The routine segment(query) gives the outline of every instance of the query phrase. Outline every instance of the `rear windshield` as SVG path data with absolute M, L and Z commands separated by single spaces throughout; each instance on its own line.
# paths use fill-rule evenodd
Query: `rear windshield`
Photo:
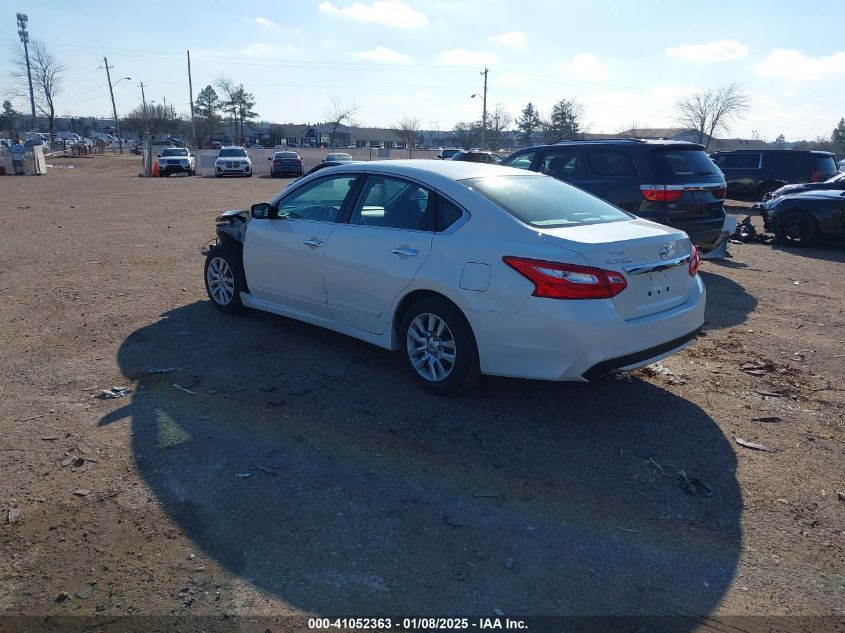
M 225 148 L 220 150 L 219 157 L 245 157 L 246 153 L 244 149 L 238 148 Z
M 837 166 L 834 160 L 833 156 L 822 156 L 816 155 L 816 169 L 819 171 L 824 171 L 837 172 Z
M 534 175 L 507 175 L 463 180 L 463 184 L 482 195 L 524 223 L 539 228 L 547 228 L 585 224 L 614 222 L 629 220 L 632 216 L 594 196 L 554 178 Z
M 162 157 L 173 156 L 188 156 L 188 152 L 187 149 L 171 148 L 173 149 L 165 149 L 162 153 Z
M 707 154 L 702 150 L 681 149 L 677 150 L 662 150 L 654 152 L 658 170 L 665 176 L 702 176 L 719 175 L 719 170 Z
M 276 158 L 285 158 L 294 159 L 299 157 L 297 153 L 295 152 L 276 152 L 275 157 Z

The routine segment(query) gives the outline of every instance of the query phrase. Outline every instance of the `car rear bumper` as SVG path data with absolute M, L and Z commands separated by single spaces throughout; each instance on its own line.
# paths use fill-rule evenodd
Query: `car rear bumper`
M 612 300 L 565 301 L 531 297 L 520 311 L 512 313 L 475 310 L 467 310 L 466 314 L 475 335 L 482 373 L 530 379 L 586 381 L 614 371 L 642 366 L 674 353 L 688 344 L 703 325 L 706 292 L 700 279 L 697 275 L 684 303 L 666 311 L 626 321 L 617 313 Z

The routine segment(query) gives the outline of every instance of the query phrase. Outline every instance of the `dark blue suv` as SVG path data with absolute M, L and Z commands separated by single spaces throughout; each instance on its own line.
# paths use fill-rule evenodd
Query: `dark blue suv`
M 567 141 L 518 150 L 503 160 L 500 165 L 525 169 L 550 175 L 578 187 L 638 216 L 684 230 L 695 245 L 707 252 L 721 242 L 725 215 L 723 206 L 726 192 L 725 178 L 699 144 L 675 141 L 629 139 Z

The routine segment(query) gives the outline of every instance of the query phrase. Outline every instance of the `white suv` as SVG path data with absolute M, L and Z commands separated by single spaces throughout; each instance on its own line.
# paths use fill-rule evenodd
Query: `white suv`
M 248 177 L 252 177 L 252 167 L 250 159 L 245 149 L 238 147 L 225 147 L 221 148 L 215 161 L 215 176 L 220 177 L 224 175 L 239 175 Z
M 195 173 L 195 165 L 193 156 L 186 148 L 165 148 L 158 156 L 159 175 L 162 177 L 169 176 L 175 173 L 184 173 L 192 177 Z

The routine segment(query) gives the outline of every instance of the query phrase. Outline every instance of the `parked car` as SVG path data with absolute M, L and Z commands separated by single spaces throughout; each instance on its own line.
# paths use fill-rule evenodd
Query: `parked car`
M 337 152 L 328 154 L 323 160 L 325 162 L 341 162 L 345 161 L 348 162 L 353 161 L 351 154 Z
M 488 163 L 495 164 L 501 162 L 502 158 L 490 152 L 475 150 L 462 150 L 453 154 L 449 160 Z
M 256 144 L 252 144 L 248 147 L 251 149 L 264 149 L 264 146 L 260 144 L 254 143 Z
M 223 145 L 221 142 L 217 141 L 213 141 L 211 144 L 211 149 L 215 149 L 217 150 L 222 149 Z
M 221 148 L 215 161 L 215 176 L 220 177 L 226 175 L 235 175 L 251 177 L 253 172 L 250 158 L 244 148 L 234 146 Z
M 342 165 L 347 165 L 353 162 L 360 162 L 358 161 L 328 161 L 324 160 L 313 167 L 306 172 L 303 176 L 304 177 L 327 168 Z
M 821 190 L 819 191 L 808 191 L 776 197 L 755 206 L 760 209 L 766 231 L 774 233 L 777 241 L 785 245 L 801 247 L 812 245 L 820 239 L 828 237 L 841 238 L 845 237 L 845 191 L 837 190 Z
M 821 182 L 835 176 L 838 170 L 832 154 L 828 152 L 803 150 L 735 150 L 737 151 L 716 152 L 710 155 L 725 177 L 729 196 L 736 198 L 750 198 L 761 201 L 765 195 L 790 183 Z
M 838 167 L 840 171 L 845 171 L 845 159 L 839 160 Z
M 841 173 L 822 182 L 794 184 L 792 185 L 786 185 L 764 195 L 763 200 L 765 201 L 775 197 L 807 191 L 826 190 L 845 190 L 845 173 Z
M 217 243 L 207 251 L 204 273 L 207 292 L 215 308 L 232 314 L 246 307 L 277 313 L 340 332 L 401 353 L 414 378 L 423 387 L 439 394 L 453 394 L 472 386 L 484 374 L 551 380 L 593 380 L 610 373 L 642 366 L 680 350 L 694 339 L 704 320 L 705 289 L 698 275 L 698 252 L 682 231 L 638 218 L 562 181 L 523 171 L 470 162 L 405 160 L 349 163 L 300 179 L 265 203 L 254 204 L 249 211 L 227 211 L 217 219 Z
M 174 147 L 165 149 L 158 155 L 159 173 L 160 177 L 167 177 L 174 174 L 179 173 L 185 174 L 191 176 L 195 175 L 195 165 L 194 156 L 185 148 Z
M 628 139 L 609 139 L 590 141 L 568 141 L 518 150 L 503 160 L 500 165 L 540 172 L 572 184 L 640 217 L 681 229 L 687 233 L 694 244 L 704 251 L 715 249 L 723 239 L 725 180 L 700 145 L 675 141 Z
M 303 163 L 302 159 L 297 152 L 291 151 L 281 151 L 275 152 L 273 156 L 268 158 L 271 162 L 271 176 L 290 175 L 303 176 Z
M 451 159 L 454 155 L 462 150 L 455 148 L 448 148 L 446 149 L 442 149 L 438 154 L 437 158 L 442 160 Z

